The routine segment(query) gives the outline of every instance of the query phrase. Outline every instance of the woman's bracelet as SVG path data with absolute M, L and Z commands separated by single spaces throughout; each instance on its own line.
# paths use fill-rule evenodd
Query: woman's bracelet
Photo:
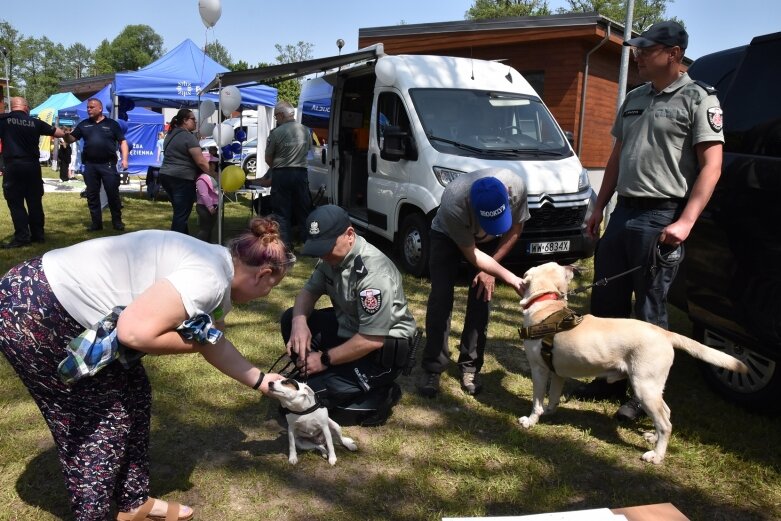
M 265 374 L 262 370 L 257 381 L 253 386 L 253 389 L 256 390 L 260 387 L 263 380 L 265 376 Z

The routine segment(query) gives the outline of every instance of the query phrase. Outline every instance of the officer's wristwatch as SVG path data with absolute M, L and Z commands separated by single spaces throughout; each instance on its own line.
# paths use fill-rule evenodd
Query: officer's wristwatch
M 321 363 L 325 368 L 331 367 L 331 362 L 329 353 L 326 351 L 322 351 L 321 354 Z

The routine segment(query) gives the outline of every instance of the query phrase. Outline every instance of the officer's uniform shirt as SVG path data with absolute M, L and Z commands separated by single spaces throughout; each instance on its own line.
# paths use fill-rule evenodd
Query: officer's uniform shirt
M 481 228 L 470 201 L 470 192 L 472 184 L 478 179 L 486 177 L 495 177 L 504 184 L 507 189 L 512 213 L 512 224 L 524 223 L 530 217 L 527 201 L 527 189 L 524 181 L 518 174 L 506 169 L 495 168 L 482 170 L 458 176 L 446 186 L 441 199 L 441 204 L 432 222 L 432 229 L 444 234 L 451 238 L 459 246 L 471 246 L 478 243 L 489 242 L 497 237 L 485 233 Z
M 311 137 L 308 127 L 294 121 L 288 121 L 278 126 L 272 130 L 267 140 L 265 155 L 272 158 L 272 168 L 283 168 L 294 167 L 305 168 L 307 165 L 307 155 L 309 151 L 311 143 Z
M 351 250 L 339 266 L 334 267 L 320 260 L 304 289 L 317 297 L 327 294 L 331 300 L 339 324 L 338 337 L 349 338 L 358 333 L 375 336 L 383 336 L 395 338 L 412 338 L 415 331 L 415 322 L 408 308 L 402 285 L 401 275 L 393 263 L 380 251 L 360 236 L 356 236 L 356 241 Z
M 82 154 L 82 163 L 107 163 L 116 164 L 117 160 L 117 152 L 119 143 L 125 139 L 122 129 L 116 121 L 110 118 L 104 117 L 98 124 L 90 119 L 82 120 L 70 134 L 77 140 L 83 138 L 84 142 Z
M 650 82 L 629 92 L 617 116 L 611 132 L 621 143 L 621 150 L 617 188 L 617 195 L 628 197 L 659 198 L 684 198 L 688 196 L 699 172 L 697 156 L 694 146 L 702 142 L 724 142 L 721 108 L 714 89 L 701 86 L 684 73 L 676 81 L 660 92 L 655 92 Z
M 0 139 L 3 143 L 2 154 L 6 165 L 16 161 L 38 162 L 40 156 L 39 151 L 39 140 L 42 135 L 52 136 L 57 129 L 42 120 L 29 116 L 25 111 L 13 111 L 0 118 Z

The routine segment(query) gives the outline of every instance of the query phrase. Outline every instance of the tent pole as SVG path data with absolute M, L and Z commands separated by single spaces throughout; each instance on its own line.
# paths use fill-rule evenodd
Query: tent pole
M 218 109 L 218 122 L 217 126 L 218 132 L 217 136 L 218 152 L 218 158 L 219 158 L 217 171 L 218 173 L 218 192 L 219 196 L 218 201 L 218 244 L 223 244 L 223 231 L 224 209 L 224 193 L 222 187 L 222 148 L 219 144 L 221 130 L 222 116 L 222 111 L 220 106 Z M 218 74 L 218 88 L 217 93 L 221 92 L 221 78 Z

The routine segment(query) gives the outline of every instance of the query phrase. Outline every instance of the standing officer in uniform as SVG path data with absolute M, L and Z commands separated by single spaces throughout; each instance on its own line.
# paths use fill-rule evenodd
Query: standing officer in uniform
M 689 38 L 683 27 L 674 22 L 660 22 L 624 44 L 631 46 L 641 78 L 649 82 L 629 92 L 619 111 L 611 133 L 616 140 L 606 168 L 595 208 L 587 224 L 587 231 L 593 236 L 599 235 L 603 211 L 615 191 L 619 198 L 603 236 L 596 247 L 594 280 L 615 275 L 639 265 L 648 266 L 650 255 L 669 254 L 680 258 L 680 247 L 708 202 L 721 173 L 723 138 L 722 112 L 714 88 L 691 79 L 680 67 Z M 591 311 L 596 316 L 626 318 L 632 314 L 632 294 L 635 298 L 634 317 L 667 328 L 666 295 L 677 271 L 677 264 L 672 265 L 640 270 L 592 290 Z M 626 396 L 626 380 L 611 384 L 602 379 L 597 379 L 573 391 L 574 397 L 596 399 Z M 644 415 L 639 403 L 633 398 L 618 410 L 616 417 L 622 420 L 633 420 Z
M 72 132 L 65 135 L 65 141 L 71 143 L 83 138 L 84 142 L 82 157 L 84 168 L 83 176 L 86 184 L 86 193 L 91 219 L 90 231 L 103 230 L 102 211 L 100 201 L 100 189 L 102 184 L 105 190 L 112 218 L 112 224 L 115 230 L 124 230 L 125 226 L 121 217 L 121 202 L 119 194 L 120 175 L 117 171 L 117 150 L 121 150 L 121 165 L 123 170 L 127 170 L 129 149 L 123 131 L 116 121 L 103 115 L 103 106 L 101 101 L 95 98 L 89 98 L 87 105 L 88 119 L 80 122 Z
M 271 201 L 272 211 L 280 222 L 282 237 L 288 247 L 292 251 L 292 221 L 294 217 L 300 229 L 300 234 L 303 243 L 305 236 L 303 224 L 311 208 L 311 198 L 307 174 L 307 155 L 311 145 L 310 129 L 295 121 L 295 111 L 288 102 L 282 101 L 275 106 L 274 114 L 278 125 L 272 130 L 267 140 L 265 155 L 265 161 L 271 169 Z
M 44 242 L 44 224 L 45 218 L 42 203 L 42 198 L 44 193 L 41 168 L 39 161 L 39 138 L 44 135 L 58 137 L 64 137 L 63 131 L 29 115 L 30 108 L 26 99 L 21 97 L 12 97 L 11 102 L 11 112 L 0 117 L 0 137 L 4 164 L 3 191 L 11 216 L 14 227 L 14 238 L 2 247 L 7 248 L 15 248 L 27 245 L 31 242 Z
M 464 391 L 472 396 L 482 390 L 477 375 L 482 367 L 491 301 L 497 277 L 509 284 L 521 295 L 524 289 L 522 279 L 500 265 L 500 261 L 511 251 L 522 232 L 523 224 L 529 217 L 526 186 L 520 176 L 506 169 L 488 168 L 459 176 L 448 184 L 443 193 L 440 206 L 433 220 L 430 233 L 430 266 L 431 288 L 427 305 L 426 326 L 426 345 L 422 359 L 423 377 L 418 386 L 418 393 L 426 397 L 435 397 L 439 390 L 440 376 L 450 362 L 450 352 L 448 343 L 455 285 L 462 260 L 469 261 L 471 285 L 468 292 L 467 309 L 460 343 L 458 364 L 461 370 L 461 384 Z
M 326 205 L 313 210 L 306 220 L 307 239 L 302 250 L 302 254 L 321 258 L 312 275 L 297 297 L 294 306 L 283 314 L 281 321 L 282 334 L 289 354 L 294 359 L 318 397 L 339 419 L 340 423 L 359 423 L 365 426 L 383 424 L 401 395 L 401 388 L 394 382 L 407 362 L 411 342 L 415 333 L 415 322 L 408 308 L 400 273 L 390 259 L 356 233 L 345 210 L 335 205 Z M 333 308 L 314 310 L 315 304 L 323 294 L 329 295 Z

